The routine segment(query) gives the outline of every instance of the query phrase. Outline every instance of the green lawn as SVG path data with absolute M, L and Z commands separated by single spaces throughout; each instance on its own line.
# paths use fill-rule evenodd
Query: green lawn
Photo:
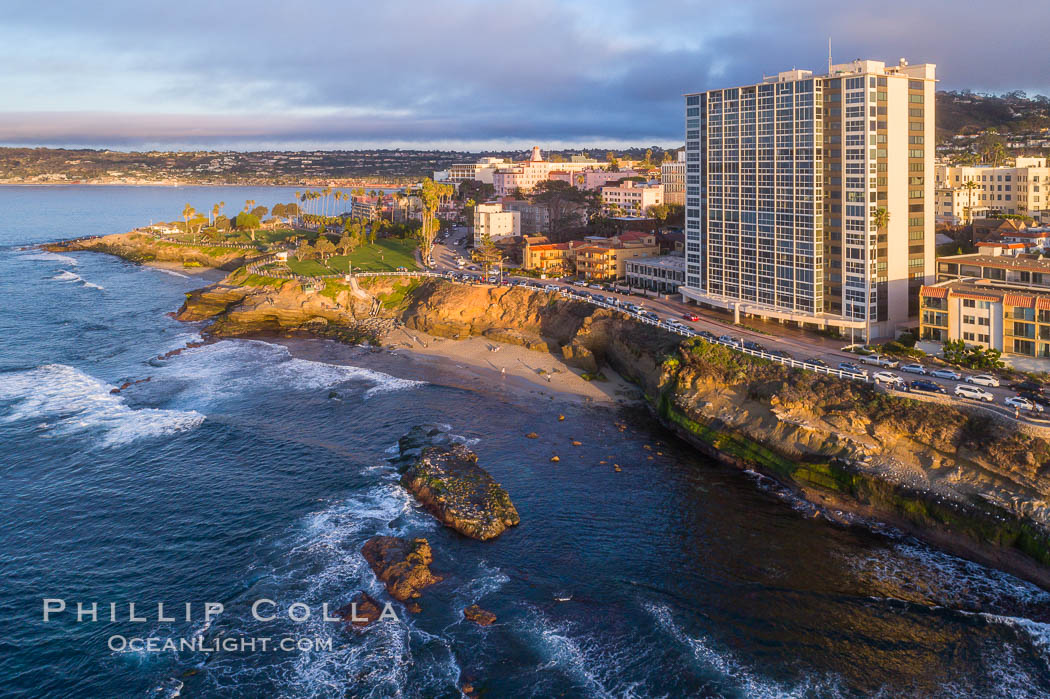
M 353 272 L 379 271 L 396 271 L 400 266 L 410 270 L 419 269 L 413 255 L 418 243 L 414 240 L 404 240 L 392 238 L 378 240 L 375 244 L 364 244 L 352 252 L 349 256 L 337 255 L 330 258 L 323 264 L 317 260 L 298 261 L 290 257 L 287 264 L 293 273 L 305 276 L 315 276 L 336 273 L 346 273 L 351 264 Z
M 414 252 L 418 244 L 416 240 L 408 239 L 387 238 L 378 240 L 375 244 L 365 244 L 354 250 L 350 256 L 333 256 L 328 262 L 329 266 L 340 272 L 347 272 L 347 261 L 351 263 L 355 271 L 395 271 L 399 267 L 404 267 L 409 270 L 417 270 L 417 265 L 415 261 Z
M 305 276 L 317 276 L 334 273 L 333 271 L 316 260 L 311 260 L 299 261 L 289 256 L 287 263 L 290 270 L 295 274 Z

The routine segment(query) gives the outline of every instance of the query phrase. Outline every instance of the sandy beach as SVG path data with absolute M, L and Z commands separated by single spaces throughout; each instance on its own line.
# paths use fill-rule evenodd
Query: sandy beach
M 605 380 L 587 380 L 582 378 L 583 370 L 567 365 L 560 356 L 544 352 L 529 350 L 521 346 L 496 342 L 484 337 L 475 337 L 464 340 L 454 340 L 435 337 L 417 331 L 400 328 L 390 333 L 384 340 L 392 355 L 409 355 L 425 364 L 430 363 L 447 368 L 454 368 L 481 381 L 487 388 L 518 392 L 524 390 L 547 398 L 593 404 L 632 403 L 642 399 L 641 390 L 607 367 L 602 369 Z

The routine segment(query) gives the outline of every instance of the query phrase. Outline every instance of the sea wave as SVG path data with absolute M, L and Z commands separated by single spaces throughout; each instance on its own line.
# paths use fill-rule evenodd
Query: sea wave
M 75 258 L 51 252 L 46 251 L 42 252 L 35 252 L 31 254 L 23 254 L 19 256 L 19 260 L 57 262 L 63 265 L 72 266 L 77 266 L 78 262 Z
M 100 290 L 104 290 L 103 286 L 85 280 L 77 274 L 76 274 L 67 270 L 62 270 L 56 275 L 50 278 L 53 279 L 51 280 L 65 282 L 78 282 L 88 288 L 92 288 Z
M 134 409 L 126 405 L 122 397 L 111 393 L 112 386 L 73 367 L 61 364 L 49 364 L 34 369 L 0 374 L 0 400 L 13 402 L 8 413 L 0 419 L 5 422 L 42 418 L 48 420 L 39 427 L 47 434 L 97 433 L 101 438 L 101 445 L 108 447 L 129 443 L 139 439 L 163 436 L 196 428 L 204 421 L 205 416 L 195 411 L 142 408 Z
M 161 267 L 147 266 L 146 269 L 152 270 L 173 276 L 187 279 L 191 278 L 190 275 L 178 272 L 177 271 Z
M 664 604 L 648 603 L 644 606 L 656 621 L 658 626 L 689 651 L 701 668 L 714 673 L 730 686 L 726 687 L 747 697 L 770 698 L 808 697 L 812 696 L 835 697 L 844 695 L 837 678 L 805 678 L 795 686 L 785 685 L 762 677 L 742 662 L 731 652 L 718 649 L 710 639 L 690 635 L 674 620 L 670 608 Z
M 366 368 L 295 358 L 286 347 L 258 340 L 225 340 L 220 342 L 189 349 L 172 358 L 166 369 L 158 372 L 162 376 L 187 379 L 188 383 L 184 390 L 185 394 L 206 401 L 236 397 L 247 391 L 257 390 L 261 387 L 279 387 L 291 390 L 314 391 L 335 388 L 347 382 L 364 382 L 372 385 L 362 393 L 365 399 L 387 392 L 409 390 L 425 384 L 425 382 L 403 379 Z
M 975 611 L 1006 606 L 1023 607 L 1030 605 L 1050 606 L 1050 594 L 1037 586 L 1005 572 L 987 567 L 932 548 L 911 538 L 892 541 L 888 547 L 867 556 L 846 555 L 846 564 L 869 588 L 873 594 L 922 604 Z
M 273 636 L 292 635 L 302 638 L 333 638 L 332 650 L 306 650 L 281 655 L 276 662 L 247 667 L 239 654 L 218 654 L 207 663 L 203 691 L 236 685 L 240 691 L 255 688 L 270 694 L 307 697 L 342 696 L 352 693 L 356 696 L 441 695 L 454 693 L 461 672 L 448 640 L 417 630 L 399 604 L 394 607 L 401 621 L 376 623 L 363 630 L 348 629 L 344 624 L 323 620 L 320 610 L 326 602 L 331 614 L 360 590 L 384 601 L 388 597 L 359 550 L 365 541 L 377 533 L 405 536 L 422 534 L 438 525 L 417 510 L 411 497 L 393 481 L 374 484 L 307 515 L 274 544 L 280 554 L 254 583 L 251 596 L 272 598 L 281 610 L 293 602 L 303 602 L 318 612 L 305 622 L 292 623 L 282 614 L 266 627 L 246 614 L 237 619 L 227 615 L 216 621 L 216 633 Z

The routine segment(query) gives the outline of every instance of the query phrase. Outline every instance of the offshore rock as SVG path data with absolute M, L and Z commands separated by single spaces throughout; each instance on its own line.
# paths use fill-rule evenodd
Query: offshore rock
M 464 609 L 463 612 L 466 619 L 474 622 L 480 626 L 487 626 L 493 624 L 497 619 L 495 614 L 474 604 Z
M 416 428 L 399 441 L 402 456 L 407 462 L 400 482 L 430 512 L 444 524 L 471 538 L 485 540 L 497 537 L 508 527 L 519 524 L 520 517 L 507 492 L 483 469 L 477 465 L 477 456 L 462 444 L 456 443 L 435 429 Z
M 336 610 L 335 614 L 351 625 L 357 627 L 365 627 L 377 621 L 382 616 L 382 605 L 366 592 L 362 591 L 353 596 L 351 603 Z
M 384 583 L 389 594 L 396 599 L 403 602 L 420 597 L 422 589 L 441 581 L 440 577 L 433 575 L 429 567 L 433 560 L 432 551 L 426 538 L 418 538 L 410 541 L 399 537 L 375 536 L 368 540 L 362 548 L 362 553 L 379 580 Z M 418 611 L 418 605 L 410 605 L 410 611 Z

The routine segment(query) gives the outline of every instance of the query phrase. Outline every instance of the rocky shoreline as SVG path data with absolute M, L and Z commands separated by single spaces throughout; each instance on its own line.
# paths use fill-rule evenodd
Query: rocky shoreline
M 392 327 L 403 327 L 443 338 L 485 337 L 556 355 L 566 363 L 589 371 L 606 366 L 639 386 L 654 417 L 699 450 L 727 464 L 769 475 L 818 507 L 848 511 L 894 524 L 952 552 L 1014 572 L 1050 590 L 1050 443 L 980 412 L 881 393 L 869 386 L 765 362 L 698 340 L 688 340 L 636 322 L 624 314 L 532 289 L 458 285 L 442 280 L 362 279 L 359 290 L 334 281 L 317 288 L 246 273 L 242 268 L 221 283 L 190 293 L 176 317 L 188 321 L 210 321 L 204 333 L 213 338 L 246 336 L 259 333 L 303 333 L 350 342 L 382 343 Z

